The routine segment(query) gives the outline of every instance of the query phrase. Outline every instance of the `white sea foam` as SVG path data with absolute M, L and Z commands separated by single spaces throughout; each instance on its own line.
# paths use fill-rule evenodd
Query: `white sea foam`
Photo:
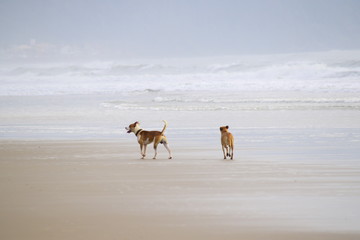
M 127 110 L 184 110 L 188 111 L 207 110 L 287 109 L 317 108 L 360 109 L 360 50 L 350 52 L 334 52 L 291 55 L 249 56 L 195 59 L 176 59 L 116 61 L 109 62 L 71 63 L 13 64 L 4 64 L 0 66 L 0 96 L 82 95 L 97 94 L 114 96 L 113 101 L 104 102 L 102 106 L 108 109 Z
M 0 96 L 42 95 L 81 94 L 108 93 L 149 92 L 154 91 L 225 91 L 229 92 L 244 91 L 294 91 L 331 92 L 360 92 L 360 51 L 355 52 L 332 52 L 325 54 L 318 54 L 271 56 L 255 56 L 201 59 L 157 60 L 150 60 L 122 62 L 100 62 L 68 64 L 64 63 L 6 65 L 0 66 Z

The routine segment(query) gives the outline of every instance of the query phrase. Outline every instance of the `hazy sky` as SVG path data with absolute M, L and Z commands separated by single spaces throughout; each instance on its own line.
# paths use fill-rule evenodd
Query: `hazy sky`
M 201 56 L 280 53 L 314 51 L 360 49 L 360 0 L 97 0 L 0 0 L 0 54 L 24 57 L 47 55 L 78 56 L 78 55 L 130 57 L 145 56 L 165 57 L 188 56 Z

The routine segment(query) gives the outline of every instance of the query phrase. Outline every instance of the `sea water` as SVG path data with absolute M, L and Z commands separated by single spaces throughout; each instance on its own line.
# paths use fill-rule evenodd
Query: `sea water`
M 133 121 L 141 121 L 144 127 L 156 129 L 162 128 L 162 119 L 167 119 L 174 133 L 195 132 L 200 129 L 217 129 L 220 124 L 229 124 L 233 129 L 282 128 L 360 128 L 360 51 L 330 51 L 332 52 L 295 54 L 238 56 L 178 59 L 127 59 L 108 61 L 40 62 L 2 63 L 0 67 L 0 138 L 63 138 L 95 138 L 100 137 L 109 138 L 123 136 L 123 128 Z

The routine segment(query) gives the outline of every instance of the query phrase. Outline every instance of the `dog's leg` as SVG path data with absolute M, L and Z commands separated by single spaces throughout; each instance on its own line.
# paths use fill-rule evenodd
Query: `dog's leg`
M 146 151 L 147 145 L 145 144 L 144 143 L 143 148 L 144 150 L 142 156 L 143 156 L 142 159 L 145 159 L 146 155 Z
M 154 145 L 155 154 L 153 158 L 154 159 L 156 159 L 157 153 L 157 149 L 158 143 L 155 142 Z
M 226 144 L 226 156 L 229 156 L 230 158 L 229 148 L 228 144 L 227 146 Z
M 231 150 L 231 160 L 233 160 L 234 148 L 233 144 L 230 148 Z
M 222 149 L 224 157 L 224 159 L 226 159 L 225 150 L 224 144 L 223 146 L 222 144 Z
M 142 157 L 141 159 L 144 159 L 145 155 L 144 157 L 143 148 L 143 144 L 140 144 L 140 148 Z
M 168 143 L 166 142 L 162 143 L 164 144 L 164 146 L 167 150 L 169 154 L 169 159 L 172 159 L 171 152 L 171 151 L 168 146 Z

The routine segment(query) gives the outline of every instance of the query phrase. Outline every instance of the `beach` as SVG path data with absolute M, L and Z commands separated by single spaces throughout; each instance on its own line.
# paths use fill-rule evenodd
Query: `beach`
M 351 146 L 338 146 L 337 153 L 325 153 L 326 143 L 319 147 L 301 146 L 288 150 L 290 146 L 264 147 L 237 146 L 234 160 L 223 160 L 220 147 L 181 141 L 172 143 L 174 159 L 168 160 L 165 149 L 160 146 L 158 160 L 150 159 L 153 153 L 150 148 L 148 159 L 140 160 L 138 148 L 133 136 L 128 140 L 92 141 L 88 140 L 14 141 L 1 141 L 1 206 L 1 239 L 185 239 L 304 239 L 357 239 L 360 235 L 358 226 L 359 214 L 359 197 L 360 165 L 352 153 L 346 154 L 345 150 L 359 151 Z
M 359 239 L 360 235 L 360 143 L 359 52 L 349 53 L 330 52 L 325 54 L 316 54 L 208 59 L 132 62 L 58 63 L 4 64 L 0 68 L 0 239 L 7 239 L 262 239 Z M 146 159 L 142 160 L 135 134 L 127 134 L 125 128 L 137 120 L 144 130 L 162 130 L 163 120 L 169 122 L 165 133 L 174 159 L 170 160 L 164 147 L 158 146 L 158 158 L 153 161 L 154 148 L 148 146 Z M 227 126 L 235 138 L 234 160 L 224 160 L 221 148 L 219 126 Z

